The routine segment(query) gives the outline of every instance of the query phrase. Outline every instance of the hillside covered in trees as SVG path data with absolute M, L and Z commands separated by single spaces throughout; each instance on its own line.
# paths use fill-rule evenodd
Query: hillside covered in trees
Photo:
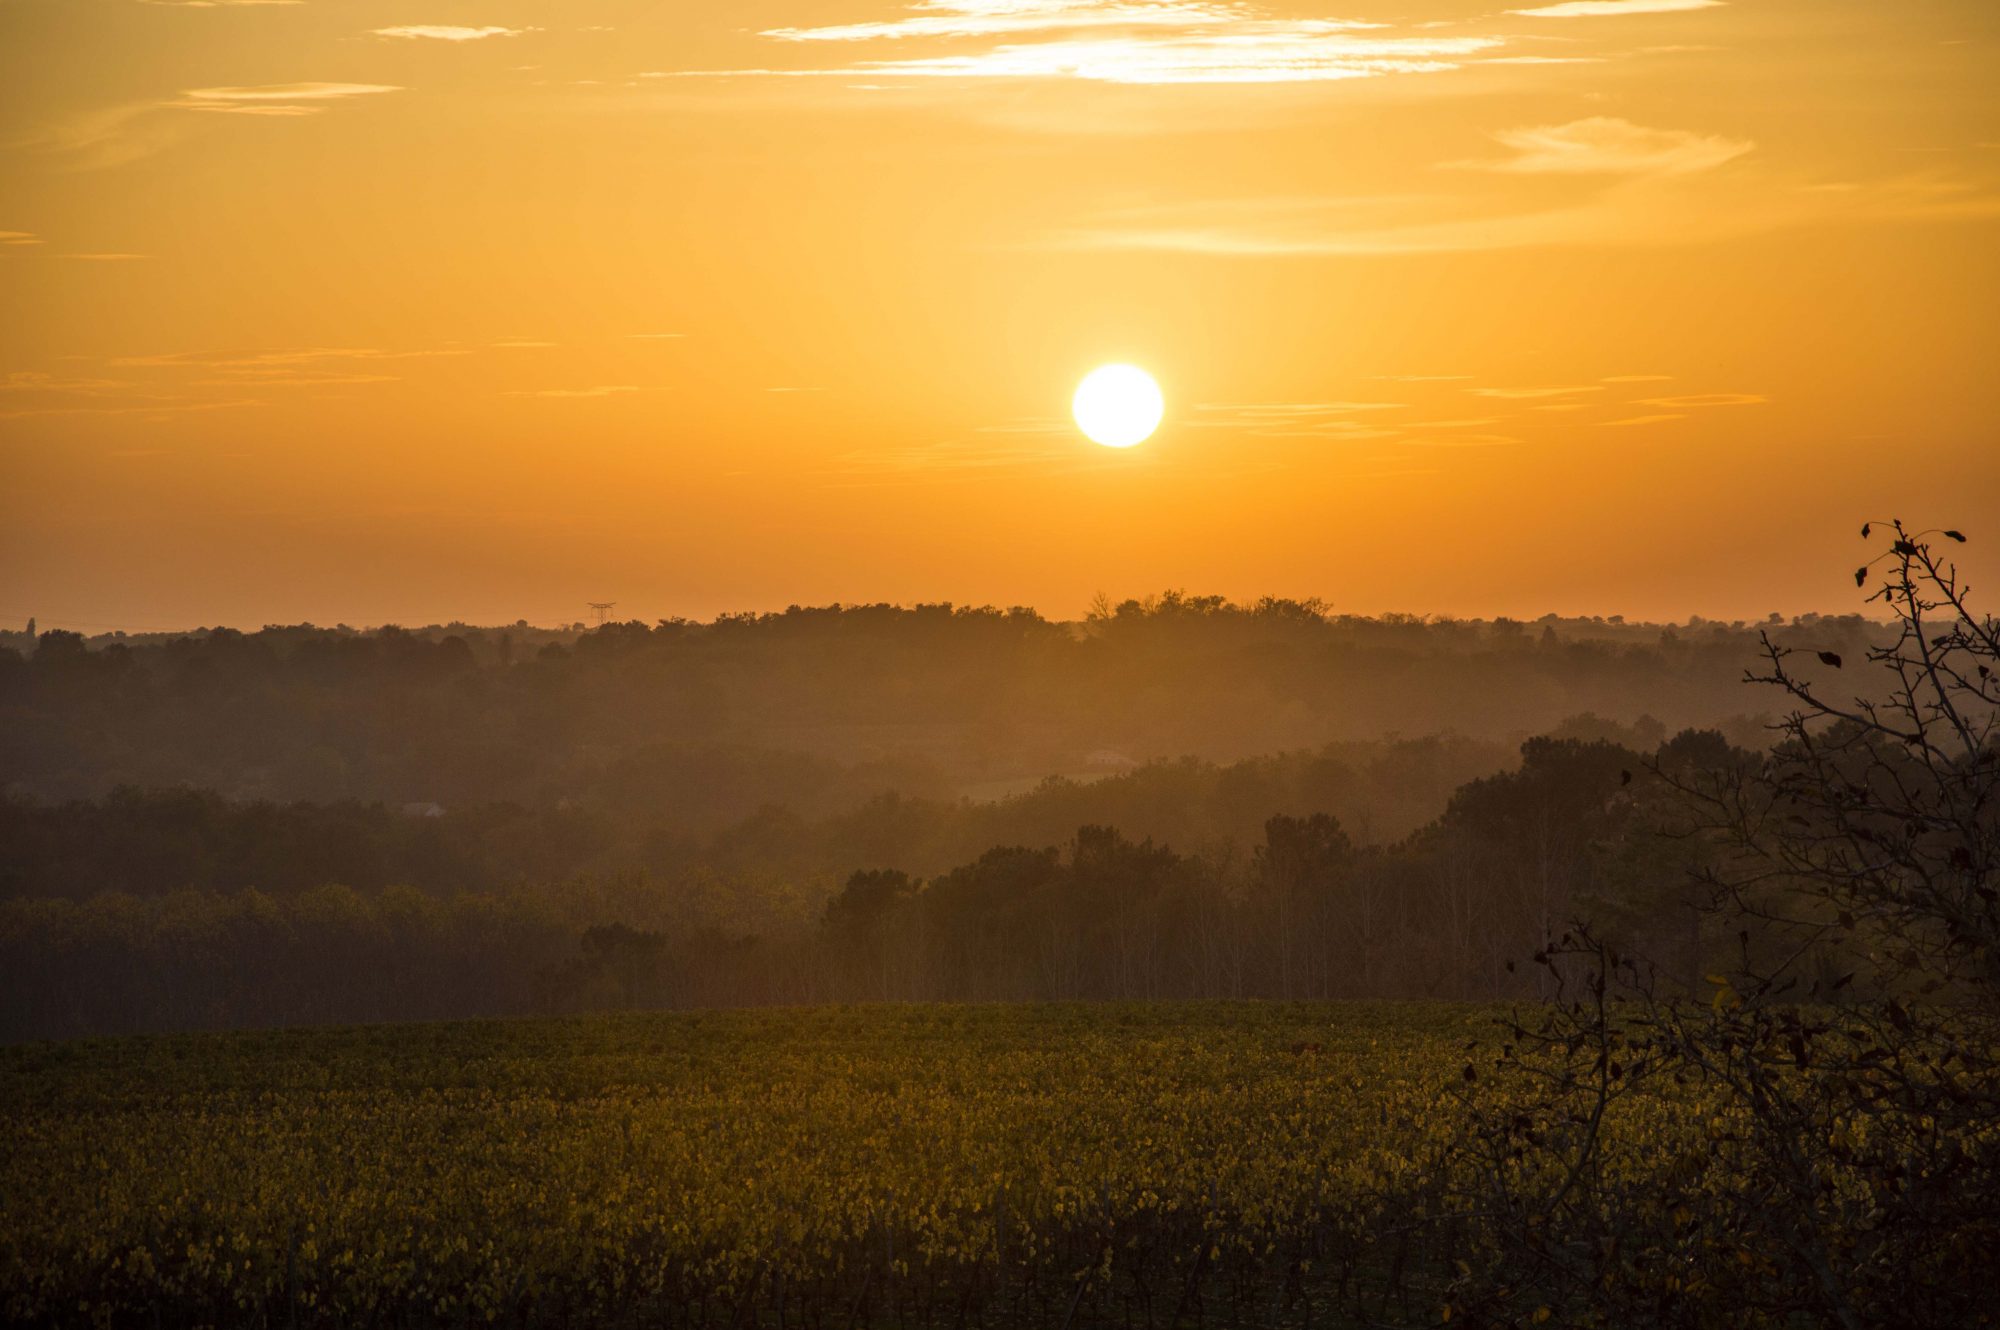
M 101 796 L 120 786 L 210 788 L 229 800 L 585 807 L 615 819 L 710 832 L 773 804 L 811 817 L 841 811 L 876 795 L 989 798 L 1031 788 L 1047 776 L 1104 774 L 1163 757 L 1226 761 L 1347 741 L 1444 733 L 1511 746 L 1584 713 L 1629 726 L 1649 717 L 1656 735 L 1720 724 L 1738 744 L 1757 742 L 1741 672 L 1757 652 L 1756 626 L 1699 622 L 1661 627 L 1591 619 L 1464 621 L 1340 616 L 1317 604 L 1170 595 L 1108 607 L 1074 624 L 1019 609 L 836 607 L 555 633 L 527 628 L 323 629 L 308 626 L 87 640 L 72 633 L 12 634 L 0 651 L 0 790 L 47 801 Z M 1856 654 L 1871 628 L 1858 616 L 1763 625 L 1780 640 Z
M 1669 960 L 1677 982 L 1693 983 L 1709 945 L 1684 889 L 1693 846 L 1672 840 L 1662 772 L 1753 761 L 1715 733 L 1690 731 L 1643 752 L 1604 738 L 1535 738 L 1504 773 L 1464 775 L 1496 755 L 1479 745 L 1416 741 L 1373 747 L 1371 761 L 1350 767 L 1332 750 L 1217 767 L 1186 760 L 1088 784 L 1061 782 L 994 804 L 881 800 L 817 823 L 772 812 L 685 848 L 681 864 L 563 875 L 562 846 L 584 846 L 567 814 L 501 808 L 428 820 L 355 805 L 229 805 L 210 795 L 121 793 L 102 803 L 5 807 L 11 872 L 29 874 L 0 905 L 0 995 L 7 1037 L 133 1029 L 396 1020 L 647 1006 L 867 1000 L 1529 995 L 1538 981 L 1517 966 L 1567 913 L 1582 908 Z M 1378 795 L 1377 784 L 1414 805 L 1435 791 L 1439 810 L 1404 834 L 1363 843 L 1329 807 Z M 85 890 L 96 871 L 120 890 Z
M 281 628 L 122 640 L 50 632 L 0 654 L 0 958 L 7 1037 L 138 1029 L 452 1017 L 625 1006 L 881 999 L 1272 997 L 1503 997 L 1536 991 L 1522 960 L 1579 909 L 1655 956 L 1675 983 L 1693 987 L 1710 948 L 1685 885 L 1702 845 L 1672 835 L 1671 771 L 1740 768 L 1767 744 L 1762 694 L 1741 687 L 1765 632 L 1780 650 L 1864 654 L 1874 627 L 1859 617 L 1749 626 L 1343 618 L 1314 605 L 1165 597 L 1059 624 L 1022 610 L 835 608 L 589 631 Z

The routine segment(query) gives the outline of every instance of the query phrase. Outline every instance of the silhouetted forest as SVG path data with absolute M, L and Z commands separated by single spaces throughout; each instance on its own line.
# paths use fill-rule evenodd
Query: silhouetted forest
M 1277 810 L 1335 813 L 1362 844 L 1397 839 L 1436 816 L 1459 784 L 1513 764 L 1516 752 L 1500 743 L 1441 737 L 1342 743 L 1223 765 L 1186 757 L 1096 779 L 1051 777 L 1030 791 L 993 801 L 916 798 L 886 792 L 842 812 L 812 818 L 773 804 L 706 834 L 684 830 L 669 812 L 624 821 L 615 812 L 571 801 L 540 807 L 506 804 L 410 809 L 359 803 L 231 803 L 212 791 L 118 789 L 101 799 L 54 803 L 0 798 L 0 895 L 82 896 L 109 890 L 151 895 L 183 888 L 288 892 L 332 882 L 362 888 L 409 884 L 429 892 L 491 890 L 518 883 L 640 872 L 667 883 L 714 876 L 753 892 L 755 883 L 779 878 L 830 891 L 857 862 L 870 862 L 924 874 L 941 871 L 997 843 L 1054 844 L 1085 823 L 1103 824 L 1189 846 L 1249 843 Z M 1655 726 L 1622 727 L 1578 716 L 1557 731 L 1562 737 L 1658 742 Z
M 1667 731 L 1724 724 L 1749 709 L 1739 678 L 1758 647 L 1753 627 L 1698 622 L 1666 627 L 1606 620 L 1466 621 L 1339 616 L 1314 603 L 1166 596 L 1105 607 L 1081 623 L 1055 622 L 1021 609 L 837 607 L 557 634 L 527 628 L 213 630 L 180 636 L 90 639 L 52 630 L 0 650 L 0 787 L 47 800 L 101 796 L 120 786 L 209 788 L 232 800 L 552 807 L 565 800 L 617 819 L 709 832 L 773 804 L 810 817 L 844 810 L 878 794 L 983 798 L 1030 788 L 1046 776 L 1113 772 L 1156 758 L 1198 757 L 1220 762 L 1350 740 L 1449 733 L 1512 745 L 1586 712 L 1626 725 L 1650 715 Z M 1780 640 L 1858 653 L 1869 625 L 1856 616 L 1768 626 Z M 1753 743 L 1755 726 L 1738 723 L 1731 737 Z
M 1401 771 L 1410 798 L 1445 771 L 1491 757 L 1476 745 L 1415 741 L 1381 747 L 1368 768 L 1309 753 L 1222 768 L 1183 761 L 1088 785 L 1059 782 L 997 806 L 885 800 L 817 825 L 767 816 L 722 833 L 679 875 L 544 876 L 468 890 L 453 874 L 585 841 L 560 813 L 414 818 L 375 807 L 232 807 L 210 795 L 120 793 L 104 803 L 6 809 L 14 870 L 78 873 L 75 864 L 146 864 L 153 880 L 87 895 L 20 894 L 0 905 L 0 972 L 9 1037 L 133 1029 L 454 1017 L 619 1006 L 903 999 L 1451 996 L 1532 994 L 1538 979 L 1509 965 L 1539 947 L 1554 922 L 1582 909 L 1666 958 L 1692 983 L 1707 946 L 1685 890 L 1692 846 L 1663 834 L 1660 771 L 1752 760 L 1716 733 L 1689 731 L 1645 754 L 1606 739 L 1542 738 L 1523 745 L 1516 769 L 1460 783 L 1434 818 L 1393 841 L 1364 844 L 1319 804 Z M 1123 810 L 1161 830 L 1156 837 L 1088 821 L 1057 836 L 1007 837 L 1064 818 Z M 384 863 L 408 867 L 408 879 L 384 886 Z M 926 874 L 923 863 L 947 852 L 957 860 Z M 727 858 L 754 846 L 754 869 Z
M 1505 996 L 1538 991 L 1520 960 L 1579 910 L 1658 957 L 1677 982 L 1693 984 L 1709 947 L 1686 887 L 1697 842 L 1669 835 L 1662 771 L 1746 763 L 1767 737 L 1740 684 L 1757 636 L 1745 626 L 1347 618 L 1289 601 L 1242 606 L 1172 595 L 1057 624 L 1022 610 L 862 607 L 570 631 L 275 629 L 112 641 L 43 632 L 28 655 L 1 647 L 0 980 L 5 1038 L 159 1028 L 431 1018 L 624 1006 L 868 999 Z M 1860 618 L 1765 625 L 1775 640 L 1861 653 L 1873 628 Z

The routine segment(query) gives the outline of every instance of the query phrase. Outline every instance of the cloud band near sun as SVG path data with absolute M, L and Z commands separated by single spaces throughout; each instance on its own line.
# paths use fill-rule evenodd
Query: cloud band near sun
M 766 29 L 761 36 L 789 46 L 894 46 L 920 38 L 965 44 L 969 49 L 933 54 L 864 59 L 832 66 L 670 71 L 652 76 L 865 76 L 943 79 L 1067 79 L 1126 84 L 1241 84 L 1337 81 L 1400 73 L 1433 73 L 1457 68 L 1464 60 L 1505 45 L 1501 36 L 1429 33 L 1399 35 L 1383 32 L 1384 25 L 1345 18 L 1280 18 L 1246 4 L 1171 0 L 922 0 L 896 18 L 869 22 Z
M 401 91 L 397 86 L 336 82 L 300 82 L 296 83 L 248 86 L 228 86 L 186 90 L 181 101 L 168 104 L 181 109 L 225 113 L 270 116 L 299 116 L 317 114 L 331 104 L 355 98 Z
M 497 37 L 515 37 L 534 30 L 526 28 L 511 28 L 498 26 L 424 25 L 419 24 L 383 27 L 371 30 L 371 35 L 400 40 L 428 40 L 458 43 L 484 40 Z

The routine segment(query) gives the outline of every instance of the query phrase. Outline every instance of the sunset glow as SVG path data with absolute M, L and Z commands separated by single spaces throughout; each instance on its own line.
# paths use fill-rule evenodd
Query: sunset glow
M 1971 0 L 1907 7 L 1787 0 L 1625 0 L 1336 8 L 1293 0 L 861 0 L 755 6 L 506 0 L 436 10 L 398 0 L 15 0 L 0 7 L 11 89 L 0 159 L 0 608 L 85 625 L 566 619 L 602 597 L 643 618 L 857 599 L 991 601 L 1075 615 L 1100 591 L 1330 595 L 1352 612 L 1750 616 L 1838 606 L 1850 515 L 1938 510 L 2000 496 L 1990 324 L 2000 290 L 2000 110 L 1990 88 L 2000 9 Z M 1079 442 L 1064 402 L 1086 368 L 1117 356 L 1147 366 L 1174 406 L 1137 469 Z M 1388 541 L 1403 549 L 1393 584 L 1335 576 Z M 987 556 L 1032 508 L 1045 535 L 1001 570 Z M 1983 582 L 2000 573 L 1985 545 L 1966 555 Z M 1915 448 L 1936 460 L 1919 471 L 1881 463 Z
M 1128 365 L 1106 365 L 1089 373 L 1077 389 L 1071 406 L 1080 429 L 1094 442 L 1113 448 L 1132 447 L 1153 435 L 1164 414 L 1164 400 L 1158 384 L 1144 370 Z
M 1989 1325 L 2000 1144 L 2000 0 L 0 0 L 0 1211 L 0 1316 L 9 1326 L 203 1328 L 1040 1330 Z

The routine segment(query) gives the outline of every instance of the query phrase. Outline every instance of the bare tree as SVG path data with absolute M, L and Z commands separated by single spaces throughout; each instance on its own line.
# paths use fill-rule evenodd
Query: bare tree
M 1967 604 L 1967 588 L 1936 542 L 1963 542 L 1958 531 L 1915 532 L 1889 522 L 1887 546 L 1855 573 L 1890 617 L 1856 697 L 1834 696 L 1850 664 L 1829 649 L 1803 652 L 1769 641 L 1750 682 L 1784 691 L 1792 706 L 1761 762 L 1654 770 L 1680 797 L 1676 834 L 1709 842 L 1699 876 L 1716 936 L 1729 938 L 1731 957 L 1708 973 L 1709 1001 L 1662 996 L 1646 958 L 1622 954 L 1581 922 L 1536 957 L 1557 985 L 1557 1001 L 1515 1019 L 1500 1079 L 1527 1093 L 1505 1104 L 1467 1093 L 1476 1126 L 1464 1148 L 1474 1207 L 1511 1216 L 1458 1290 L 1467 1308 L 1506 1318 L 1529 1299 L 1622 1325 L 1698 1324 L 1701 1306 L 1727 1306 L 1743 1318 L 1850 1326 L 1990 1324 L 1990 1293 L 1967 1276 L 2000 1249 L 2000 630 Z M 1653 1143 L 1672 1158 L 1645 1158 L 1645 1141 L 1604 1129 L 1663 1094 L 1703 1106 L 1700 1145 Z

